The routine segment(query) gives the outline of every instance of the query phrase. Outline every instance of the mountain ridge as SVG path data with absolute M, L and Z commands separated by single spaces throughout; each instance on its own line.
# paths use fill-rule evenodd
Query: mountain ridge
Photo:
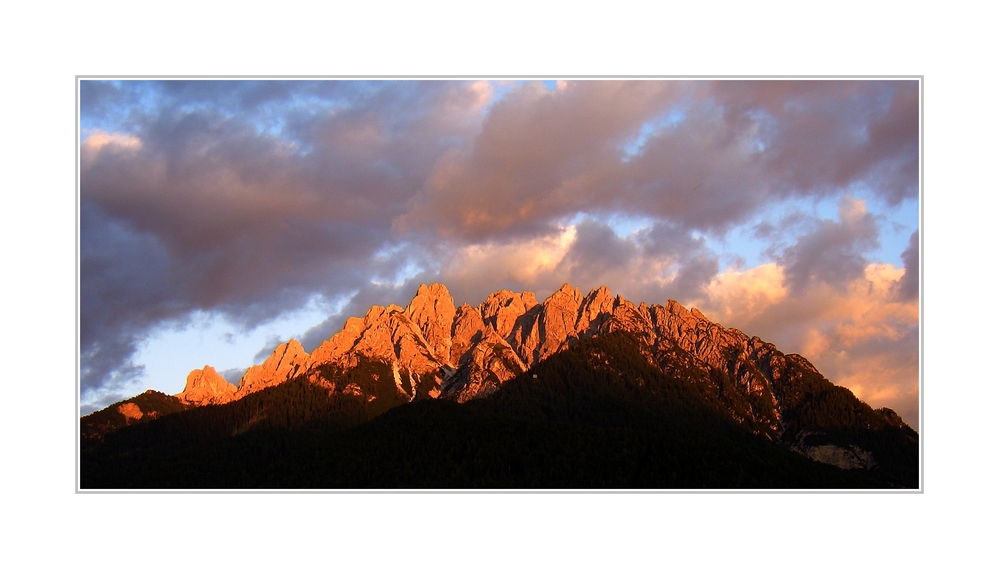
M 202 406 L 110 433 L 105 441 L 84 447 L 80 477 L 84 488 L 245 489 L 290 488 L 425 489 L 444 488 L 597 488 L 601 489 L 680 488 L 913 489 L 918 483 L 915 470 L 902 468 L 877 448 L 866 452 L 867 441 L 855 439 L 853 445 L 816 447 L 813 454 L 755 435 L 732 419 L 722 401 L 687 379 L 690 373 L 667 373 L 650 364 L 635 335 L 618 330 L 582 340 L 544 360 L 502 385 L 495 393 L 463 403 L 431 398 L 415 401 L 399 395 L 395 383 L 372 378 L 393 376 L 390 366 L 361 356 L 359 366 L 323 377 L 336 387 L 351 383 L 380 395 L 371 403 L 345 392 L 330 392 L 301 376 L 227 404 Z M 853 459 L 853 464 L 830 465 L 828 458 Z M 899 442 L 887 432 L 889 444 Z
M 338 396 L 356 397 L 381 409 L 416 400 L 443 399 L 464 403 L 492 395 L 505 383 L 583 340 L 621 331 L 637 338 L 643 357 L 658 370 L 680 376 L 723 406 L 730 417 L 755 435 L 778 442 L 811 459 L 849 469 L 869 469 L 878 465 L 874 453 L 855 444 L 866 430 L 894 429 L 906 440 L 917 441 L 919 436 L 891 409 L 872 409 L 844 388 L 832 385 L 803 355 L 782 353 L 773 344 L 708 320 L 696 307 L 689 310 L 672 299 L 661 305 L 632 302 L 602 286 L 585 293 L 567 283 L 539 303 L 534 292 L 501 290 L 489 294 L 478 306 L 456 305 L 445 284 L 421 284 L 408 307 L 374 305 L 361 317 L 348 317 L 342 329 L 309 353 L 294 338 L 280 344 L 265 361 L 246 370 L 237 387 L 227 382 L 210 366 L 190 372 L 184 390 L 174 397 L 190 407 L 228 404 L 299 377 Z M 347 382 L 337 380 L 338 374 L 366 366 L 365 362 L 382 362 L 366 377 Z

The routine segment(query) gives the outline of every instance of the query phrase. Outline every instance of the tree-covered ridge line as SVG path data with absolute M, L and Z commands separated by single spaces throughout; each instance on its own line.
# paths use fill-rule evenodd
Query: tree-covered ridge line
M 794 395 L 798 403 L 788 418 L 786 437 L 776 442 L 754 432 L 754 425 L 738 421 L 718 395 L 727 387 L 711 380 L 727 376 L 722 370 L 697 375 L 678 358 L 667 372 L 650 364 L 640 342 L 628 333 L 616 332 L 585 340 L 548 358 L 503 385 L 489 397 L 460 404 L 420 397 L 412 402 L 397 390 L 390 367 L 372 360 L 347 370 L 326 369 L 322 387 L 302 377 L 225 405 L 201 407 L 109 433 L 104 442 L 86 445 L 81 459 L 83 488 L 816 488 L 914 488 L 918 486 L 918 439 L 910 429 L 893 425 L 850 394 L 817 375 L 804 375 Z M 878 464 L 870 470 L 844 470 L 809 460 L 792 450 L 803 429 L 826 442 L 860 445 L 875 454 Z

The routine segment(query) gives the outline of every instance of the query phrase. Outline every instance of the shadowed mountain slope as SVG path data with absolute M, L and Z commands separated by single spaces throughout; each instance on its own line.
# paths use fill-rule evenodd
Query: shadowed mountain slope
M 238 386 L 220 387 L 210 366 L 192 372 L 184 391 L 173 400 L 199 408 L 109 435 L 111 431 L 131 424 L 122 403 L 80 420 L 84 440 L 107 442 L 87 447 L 102 484 L 135 483 L 144 478 L 112 475 L 108 460 L 123 453 L 159 464 L 156 448 L 169 448 L 180 465 L 220 445 L 239 455 L 252 440 L 282 440 L 283 448 L 308 448 L 309 440 L 339 448 L 328 457 L 317 448 L 309 452 L 322 463 L 376 452 L 391 463 L 396 452 L 443 452 L 457 432 L 485 448 L 499 444 L 528 448 L 561 432 L 594 440 L 575 449 L 589 457 L 639 445 L 676 458 L 697 456 L 707 486 L 689 477 L 659 475 L 628 479 L 642 487 L 810 487 L 910 487 L 918 487 L 918 435 L 890 409 L 872 409 L 844 388 L 829 383 L 803 356 L 781 353 L 774 345 L 707 320 L 697 309 L 688 310 L 675 302 L 637 306 L 601 287 L 585 295 L 567 284 L 539 304 L 529 292 L 497 291 L 478 306 L 456 306 L 443 284 L 422 285 L 408 308 L 373 306 L 363 318 L 349 318 L 340 331 L 308 355 L 294 339 L 280 345 L 264 363 L 249 369 Z M 599 487 L 604 475 L 578 461 L 579 479 L 560 475 L 542 483 L 540 478 L 488 478 L 495 483 L 531 487 Z M 765 468 L 744 470 L 756 459 L 783 464 L 830 464 L 847 478 L 784 478 Z M 412 445 L 411 451 L 391 446 L 403 435 L 375 434 L 389 423 L 406 432 L 434 431 L 438 446 Z M 316 479 L 299 479 L 303 487 L 365 487 L 373 482 L 337 475 L 345 462 Z M 271 475 L 261 471 L 242 482 L 221 475 L 212 482 L 192 480 L 193 487 L 227 487 L 233 483 L 266 488 Z M 704 460 L 705 449 L 715 449 L 743 466 Z M 162 487 L 185 487 L 187 478 L 171 478 L 167 468 Z M 446 487 L 415 476 L 412 487 Z M 408 487 L 404 479 L 384 478 L 386 487 Z M 717 467 L 743 472 L 734 478 L 712 471 Z M 491 421 L 506 434 L 488 433 L 482 425 Z M 371 450 L 361 451 L 349 441 L 367 440 Z M 543 459 L 532 476 L 552 471 Z

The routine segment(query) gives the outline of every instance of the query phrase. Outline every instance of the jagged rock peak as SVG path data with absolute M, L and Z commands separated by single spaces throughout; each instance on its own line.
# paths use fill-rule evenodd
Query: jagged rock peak
M 601 286 L 591 291 L 583 300 L 579 309 L 579 315 L 576 327 L 576 333 L 585 332 L 594 329 L 613 313 L 614 308 L 620 303 L 622 297 L 618 296 L 616 300 L 605 286 Z
M 248 368 L 241 379 L 237 391 L 237 398 L 245 395 L 285 381 L 294 377 L 305 370 L 310 356 L 304 349 L 298 340 L 292 338 L 286 343 L 279 344 L 272 353 L 262 364 Z
M 435 282 L 428 285 L 426 284 L 420 284 L 414 299 L 423 297 L 432 299 L 437 298 L 445 298 L 443 297 L 451 298 L 449 291 L 444 284 Z
M 230 401 L 237 388 L 223 378 L 212 366 L 207 365 L 201 370 L 193 370 L 187 377 L 185 389 L 176 396 L 186 403 L 196 405 L 203 405 L 224 403 Z
M 554 292 L 550 298 L 555 297 L 558 295 L 567 295 L 578 301 L 581 301 L 583 297 L 578 287 L 574 287 L 568 283 L 564 283 L 557 291 Z M 604 287 L 600 287 L 602 288 L 607 289 Z
M 489 294 L 485 300 L 480 304 L 478 309 L 482 319 L 485 324 L 492 327 L 500 336 L 507 337 L 512 331 L 518 318 L 538 304 L 533 292 L 524 291 L 518 294 L 508 290 L 500 290 Z
M 583 297 L 578 288 L 573 287 L 567 283 L 543 301 L 541 313 L 538 320 L 538 337 L 539 343 L 533 353 L 533 357 L 528 360 L 532 363 L 542 360 L 568 346 L 569 338 L 575 335 L 578 320 L 580 306 L 583 301 Z
M 450 362 L 451 356 L 452 328 L 456 315 L 456 310 L 453 299 L 448 290 L 443 284 L 433 282 L 430 286 L 421 283 L 416 295 L 405 310 L 405 314 L 419 329 L 435 357 L 442 362 Z
M 363 320 L 365 326 L 370 326 L 374 323 L 386 312 L 385 307 L 378 305 L 374 305 L 369 308 L 364 317 Z

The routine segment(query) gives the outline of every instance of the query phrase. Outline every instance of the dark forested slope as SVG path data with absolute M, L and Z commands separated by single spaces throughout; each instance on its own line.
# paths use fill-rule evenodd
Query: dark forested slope
M 325 369 L 325 386 L 299 378 L 225 405 L 206 406 L 109 433 L 103 442 L 84 449 L 81 466 L 82 488 L 411 488 L 415 489 L 484 488 L 912 488 L 918 486 L 918 448 L 914 436 L 819 376 L 806 378 L 789 397 L 798 399 L 787 419 L 797 436 L 823 437 L 842 446 L 859 445 L 873 456 L 864 468 L 843 469 L 813 461 L 793 449 L 798 440 L 775 440 L 734 416 L 719 394 L 717 384 L 679 357 L 665 371 L 650 364 L 641 342 L 629 333 L 613 332 L 582 341 L 535 364 L 526 372 L 502 384 L 491 396 L 463 403 L 429 399 L 412 401 L 372 379 L 392 372 L 369 360 L 350 370 Z M 379 391 L 380 397 L 349 395 L 342 390 L 348 385 Z M 724 386 L 725 370 L 711 371 Z

